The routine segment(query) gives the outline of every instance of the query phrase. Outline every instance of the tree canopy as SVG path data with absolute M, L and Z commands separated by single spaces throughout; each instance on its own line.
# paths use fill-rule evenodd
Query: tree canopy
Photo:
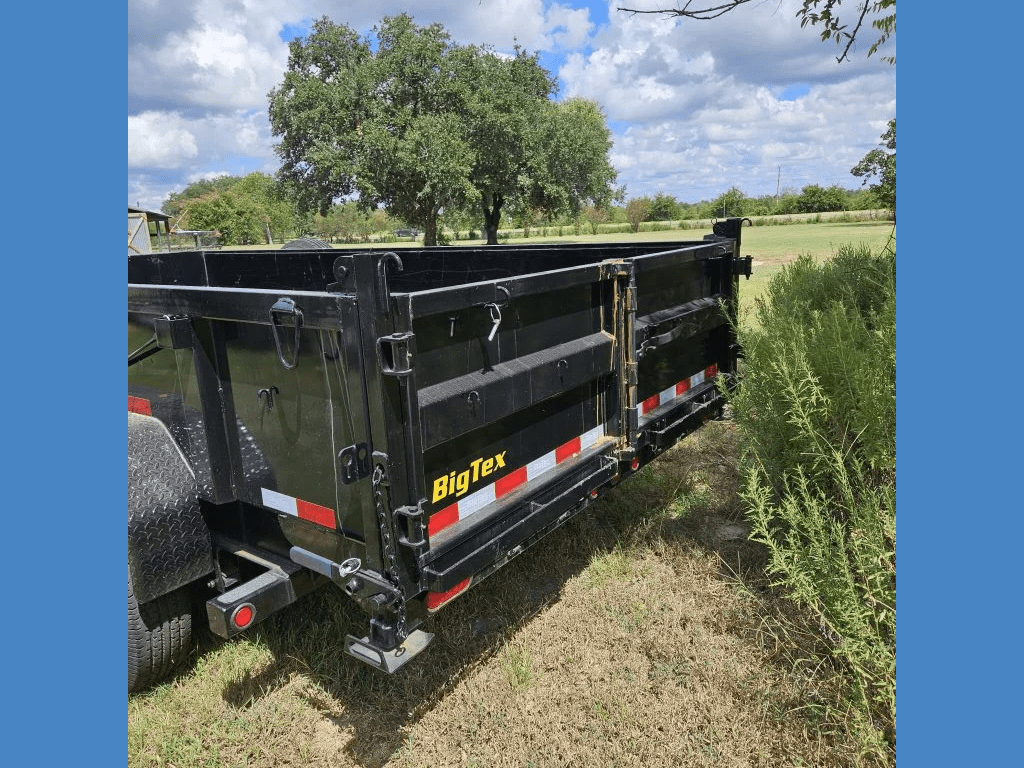
M 894 211 L 896 207 L 896 119 L 892 118 L 888 123 L 888 128 L 882 136 L 882 143 L 879 147 L 868 152 L 851 171 L 853 175 L 864 178 L 863 185 L 868 185 L 870 179 L 877 178 L 878 182 L 869 186 L 871 190 L 882 204 Z
M 364 209 L 384 205 L 392 215 L 423 229 L 425 245 L 437 244 L 439 218 L 472 209 L 481 215 L 489 243 L 497 243 L 497 228 L 504 206 L 532 207 L 549 213 L 578 213 L 586 203 L 602 204 L 611 199 L 616 175 L 607 157 L 612 143 L 603 115 L 595 103 L 574 98 L 558 104 L 551 100 L 558 83 L 539 63 L 536 55 L 517 48 L 513 57 L 501 57 L 486 47 L 455 45 L 442 25 L 417 26 L 408 14 L 384 18 L 375 28 L 376 46 L 346 26 L 321 17 L 305 40 L 293 40 L 283 82 L 269 93 L 271 132 L 280 139 L 275 148 L 283 163 L 278 176 L 289 187 L 299 210 L 325 213 L 336 201 L 356 195 Z
M 839 13 L 844 0 L 803 0 L 796 14 L 802 27 L 810 25 L 819 27 L 822 42 L 833 40 L 844 48 L 836 60 L 841 63 L 848 57 L 855 44 L 857 36 L 866 22 L 878 32 L 878 37 L 868 50 L 868 58 L 889 40 L 896 27 L 895 0 L 858 0 L 861 4 L 855 5 L 853 14 Z M 667 8 L 648 10 L 620 7 L 616 10 L 635 14 L 655 14 L 704 20 L 717 18 L 752 0 L 686 0 L 681 8 Z M 883 61 L 895 65 L 895 57 L 883 57 Z M 851 15 L 857 17 L 851 22 Z
M 226 176 L 210 180 L 201 180 L 190 185 L 180 192 L 171 193 L 161 208 L 173 219 L 176 229 L 193 230 L 214 230 L 220 232 L 220 242 L 225 245 L 258 244 L 270 240 L 274 233 L 290 232 L 295 225 L 292 207 L 274 178 L 266 174 L 255 172 L 244 177 Z

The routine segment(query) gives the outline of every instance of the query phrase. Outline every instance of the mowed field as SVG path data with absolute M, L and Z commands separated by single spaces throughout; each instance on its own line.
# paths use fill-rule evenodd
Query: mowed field
M 838 677 L 812 654 L 817 639 L 768 585 L 759 548 L 748 541 L 738 498 L 740 444 L 732 423 L 712 422 L 611 491 L 563 527 L 438 613 L 424 629 L 435 634 L 433 645 L 394 676 L 386 676 L 344 655 L 345 634 L 365 634 L 365 618 L 352 602 L 334 590 L 315 593 L 229 643 L 203 634 L 187 669 L 172 681 L 128 700 L 129 766 L 587 766 L 859 766 L 855 737 L 835 703 Z M 824 260 L 843 242 L 883 247 L 893 230 L 891 222 L 753 227 L 743 230 L 743 253 L 754 257 L 755 276 L 740 282 L 744 308 L 764 286 L 770 273 L 805 252 Z M 644 240 L 701 239 L 703 231 L 673 231 L 641 234 Z

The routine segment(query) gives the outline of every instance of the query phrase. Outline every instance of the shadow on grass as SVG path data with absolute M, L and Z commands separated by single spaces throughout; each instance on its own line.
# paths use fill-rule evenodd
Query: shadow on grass
M 757 546 L 747 542 L 736 492 L 738 485 L 735 438 L 731 424 L 712 423 L 600 498 L 597 502 L 431 618 L 422 628 L 435 634 L 433 644 L 394 675 L 386 675 L 344 653 L 345 635 L 365 635 L 368 618 L 340 590 L 325 589 L 311 595 L 259 625 L 252 637 L 271 651 L 273 662 L 257 674 L 233 682 L 222 691 L 223 699 L 234 708 L 244 708 L 289 684 L 299 674 L 312 683 L 298 688 L 304 701 L 343 731 L 352 732 L 344 748 L 360 766 L 382 766 L 403 746 L 406 730 L 440 701 L 464 677 L 502 651 L 514 634 L 557 598 L 568 581 L 582 574 L 597 556 L 618 549 L 641 551 L 670 543 L 719 553 L 724 578 L 756 578 L 765 561 Z M 222 644 L 209 636 L 201 653 Z

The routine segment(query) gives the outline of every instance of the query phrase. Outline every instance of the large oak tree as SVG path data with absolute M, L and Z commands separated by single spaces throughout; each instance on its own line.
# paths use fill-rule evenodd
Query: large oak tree
M 282 83 L 270 92 L 270 120 L 282 166 L 278 175 L 289 187 L 300 210 L 324 212 L 338 200 L 357 194 L 363 207 L 385 206 L 392 215 L 424 230 L 424 244 L 436 245 L 440 218 L 445 211 L 477 210 L 489 243 L 497 243 L 497 226 L 505 206 L 535 205 L 547 212 L 577 212 L 585 202 L 601 203 L 610 199 L 616 174 L 609 161 L 610 135 L 600 111 L 594 103 L 571 99 L 562 104 L 551 101 L 558 85 L 534 56 L 518 48 L 513 57 L 503 57 L 484 47 L 454 45 L 442 25 L 417 26 L 409 15 L 385 17 L 375 29 L 376 47 L 347 27 L 321 17 L 306 39 L 291 42 L 288 67 Z

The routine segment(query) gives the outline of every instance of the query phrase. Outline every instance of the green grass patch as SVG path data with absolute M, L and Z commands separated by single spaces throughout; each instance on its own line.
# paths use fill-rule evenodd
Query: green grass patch
M 633 570 L 633 562 L 632 555 L 619 548 L 597 554 L 591 561 L 587 569 L 587 575 L 592 586 L 598 587 L 603 586 L 615 580 L 622 579 L 629 577 Z
M 525 645 L 520 644 L 508 647 L 502 655 L 501 666 L 509 685 L 513 691 L 521 690 L 529 686 L 534 677 L 532 655 Z

